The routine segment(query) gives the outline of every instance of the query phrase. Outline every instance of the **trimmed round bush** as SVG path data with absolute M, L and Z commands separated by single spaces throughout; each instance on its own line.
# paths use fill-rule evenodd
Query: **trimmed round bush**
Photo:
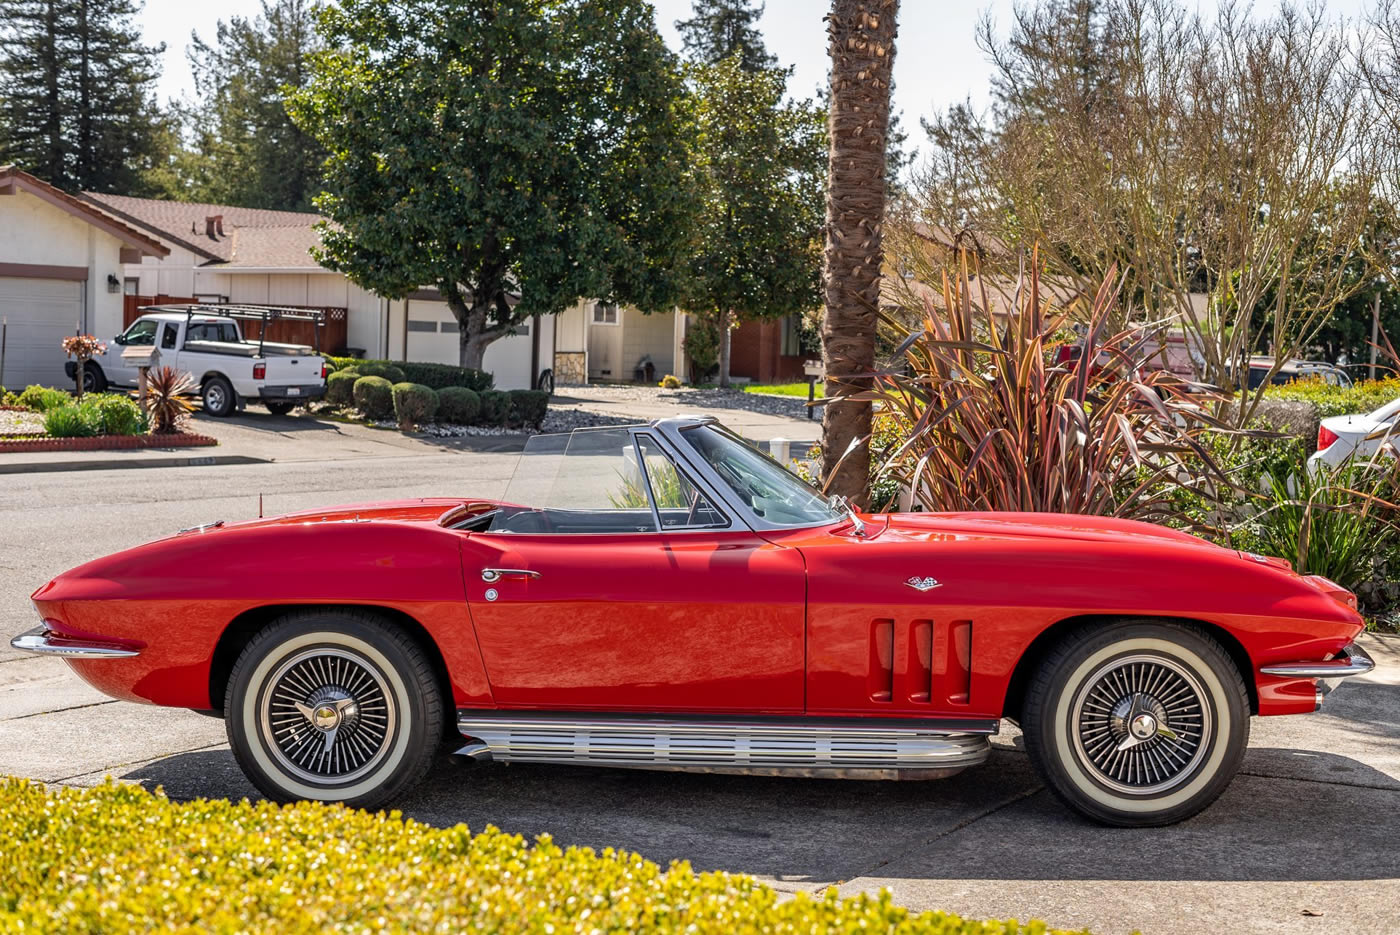
M 326 401 L 337 406 L 349 406 L 354 402 L 353 393 L 354 384 L 362 375 L 356 369 L 337 370 L 328 376 L 327 381 Z
M 389 381 L 391 385 L 404 382 L 406 378 L 403 370 L 396 365 L 382 361 L 368 360 L 359 363 L 355 368 L 362 376 L 376 376 L 381 377 Z
M 481 410 L 481 400 L 479 394 L 465 387 L 449 386 L 438 391 L 439 406 L 438 411 L 438 420 L 449 423 L 463 425 L 473 424 L 479 417 Z
M 113 393 L 114 394 L 88 394 L 79 408 L 90 408 L 95 414 L 100 426 L 100 433 L 108 435 L 137 435 L 144 434 L 148 427 L 147 421 L 136 402 L 125 395 Z
M 45 413 L 44 424 L 47 435 L 58 438 L 88 437 L 102 434 L 101 416 L 93 406 L 68 405 L 52 408 Z
M 511 390 L 509 394 L 511 401 L 510 419 L 513 424 L 530 426 L 538 428 L 546 418 L 549 396 L 547 392 L 539 390 Z
M 327 357 L 328 364 L 335 370 L 353 369 L 363 373 L 373 372 L 377 375 L 386 375 L 378 371 L 387 366 L 395 367 L 403 373 L 402 380 L 423 384 L 437 390 L 452 386 L 460 386 L 479 392 L 493 388 L 493 378 L 491 374 L 479 370 L 444 364 L 412 361 L 404 362 L 373 359 L 368 360 L 346 357 Z M 364 369 L 367 364 L 371 370 Z
M 392 384 L 384 377 L 370 375 L 360 377 L 354 382 L 352 394 L 355 405 L 370 419 L 380 420 L 392 418 L 394 412 Z
M 392 399 L 395 416 L 401 428 L 405 429 L 432 420 L 439 408 L 438 394 L 431 388 L 424 385 L 408 382 L 400 382 L 392 386 Z
M 43 413 L 58 408 L 71 405 L 75 402 L 73 396 L 64 390 L 34 385 L 30 385 L 18 395 L 17 404 L 30 410 Z
M 842 899 L 835 893 L 782 895 L 750 877 L 722 872 L 697 873 L 684 861 L 665 868 L 625 850 L 560 847 L 544 834 L 534 843 L 492 827 L 474 836 L 465 824 L 439 829 L 399 816 L 306 802 L 284 805 L 204 798 L 177 804 L 135 785 L 108 783 L 92 789 L 50 787 L 19 779 L 0 779 L 0 930 L 20 932 L 233 931 L 310 935 L 325 932 L 644 932 L 660 935 L 743 933 L 897 933 L 904 935 L 1034 935 L 1048 932 L 1042 923 L 964 921 L 943 913 L 915 913 L 894 904 L 888 891 Z
M 481 403 L 480 422 L 485 425 L 498 426 L 505 426 L 509 421 L 511 410 L 511 397 L 507 392 L 490 390 L 479 394 Z

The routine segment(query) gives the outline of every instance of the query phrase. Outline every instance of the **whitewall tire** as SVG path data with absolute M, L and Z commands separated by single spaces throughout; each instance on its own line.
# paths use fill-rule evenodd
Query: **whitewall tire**
M 1070 807 L 1099 822 L 1120 826 L 1155 826 L 1179 822 L 1203 810 L 1225 790 L 1237 771 L 1248 742 L 1250 707 L 1245 683 L 1227 651 L 1203 629 L 1194 625 L 1127 620 L 1076 630 L 1055 646 L 1041 663 L 1028 688 L 1021 721 L 1028 753 L 1049 788 Z
M 429 768 L 443 732 L 443 703 L 429 658 L 408 634 L 369 613 L 347 609 L 292 613 L 256 635 L 242 651 L 231 674 L 224 707 L 229 742 L 243 771 L 259 790 L 276 801 L 315 800 L 373 808 L 395 797 L 420 780 Z

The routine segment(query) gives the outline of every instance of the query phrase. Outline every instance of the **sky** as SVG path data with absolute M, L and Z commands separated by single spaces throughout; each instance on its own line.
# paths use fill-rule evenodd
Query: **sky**
M 984 12 L 1004 31 L 1012 18 L 1014 0 L 902 0 L 894 70 L 894 107 L 913 147 L 923 140 L 918 120 L 969 98 L 976 109 L 987 107 L 990 67 L 974 40 L 977 25 Z M 253 17 L 262 9 L 259 0 L 148 0 L 139 19 L 147 43 L 166 43 L 163 75 L 157 90 L 162 101 L 192 92 L 192 78 L 185 53 L 192 30 L 212 42 L 217 21 L 235 15 Z M 808 96 L 826 80 L 827 40 L 822 19 L 830 0 L 767 0 L 761 27 L 768 47 L 781 63 L 796 68 L 789 88 L 796 96 Z M 681 48 L 674 22 L 690 16 L 692 0 L 652 0 L 662 35 L 673 48 Z M 1365 0 L 1329 0 L 1328 11 L 1351 18 L 1357 15 Z M 1270 0 L 1256 0 L 1257 12 L 1270 12 L 1278 6 Z M 1204 10 L 1214 9 L 1215 0 L 1196 0 Z

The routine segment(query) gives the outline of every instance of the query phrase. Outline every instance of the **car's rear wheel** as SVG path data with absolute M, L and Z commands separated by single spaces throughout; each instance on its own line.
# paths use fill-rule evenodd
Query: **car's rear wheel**
M 224 378 L 220 376 L 215 376 L 210 378 L 204 383 L 201 394 L 203 405 L 203 410 L 210 415 L 221 418 L 231 415 L 237 407 L 237 398 L 230 383 Z
M 429 658 L 410 636 L 371 614 L 355 611 L 314 611 L 291 614 L 255 636 L 240 654 L 230 678 L 224 707 L 229 740 L 240 766 L 259 790 L 276 801 L 311 800 L 340 802 L 370 809 L 392 799 L 420 780 L 429 768 L 443 733 L 443 703 Z
M 1072 808 L 1097 821 L 1116 826 L 1157 826 L 1179 822 L 1203 810 L 1225 790 L 1237 771 L 1248 740 L 1250 707 L 1243 679 L 1227 652 L 1204 630 L 1196 626 L 1130 620 L 1078 630 L 1059 643 L 1041 663 L 1028 688 L 1021 719 L 1028 754 L 1051 790 Z

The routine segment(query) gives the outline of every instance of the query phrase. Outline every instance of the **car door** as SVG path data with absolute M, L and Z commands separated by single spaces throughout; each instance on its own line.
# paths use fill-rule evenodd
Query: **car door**
M 576 461 L 567 457 L 553 475 L 551 507 L 516 511 L 502 527 L 464 535 L 461 549 L 470 610 L 496 704 L 514 708 L 639 712 L 799 713 L 804 705 L 805 570 L 798 550 L 774 545 L 715 507 L 715 500 L 675 463 L 655 436 L 623 429 L 589 433 L 587 443 L 599 454 Z M 577 470 L 590 459 L 597 470 Z
M 161 325 L 159 321 L 149 318 L 142 318 L 133 323 L 116 343 L 118 347 L 111 349 L 104 359 L 104 373 L 108 381 L 112 384 L 135 387 L 138 380 L 138 369 L 122 360 L 121 350 L 127 347 L 148 347 L 156 344 L 156 337 Z

